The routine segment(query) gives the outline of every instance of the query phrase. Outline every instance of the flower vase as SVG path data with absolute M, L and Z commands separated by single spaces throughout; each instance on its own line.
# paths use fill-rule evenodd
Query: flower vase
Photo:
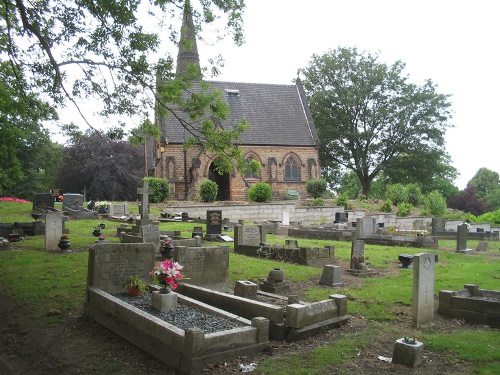
M 153 309 L 163 312 L 175 311 L 177 308 L 177 300 L 178 294 L 174 292 L 171 292 L 169 288 L 166 288 L 170 291 L 166 293 L 162 293 L 162 291 L 152 291 L 152 305 Z
M 58 248 L 59 247 L 61 251 L 64 251 L 68 249 L 71 245 L 69 240 L 60 240 L 58 244 Z

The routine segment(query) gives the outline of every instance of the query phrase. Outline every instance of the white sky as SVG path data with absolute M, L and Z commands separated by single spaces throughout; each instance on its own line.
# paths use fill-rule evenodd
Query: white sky
M 460 174 L 455 183 L 462 190 L 480 167 L 484 167 L 500 173 L 500 166 L 495 157 L 498 140 L 498 117 L 496 112 L 499 96 L 496 90 L 500 87 L 500 74 L 499 70 L 500 4 L 493 0 L 466 1 L 462 0 L 351 0 L 347 1 L 327 0 L 246 0 L 247 7 L 244 16 L 245 45 L 237 47 L 228 40 L 214 47 L 198 42 L 198 49 L 202 63 L 219 52 L 225 58 L 225 66 L 217 80 L 247 82 L 289 84 L 295 79 L 298 69 L 307 66 L 313 54 L 321 54 L 338 47 L 356 47 L 361 51 L 378 52 L 380 61 L 390 64 L 400 59 L 407 64 L 405 72 L 415 84 L 423 84 L 429 77 L 438 87 L 438 93 L 451 94 L 453 118 L 450 122 L 456 126 L 446 133 L 446 149 Z

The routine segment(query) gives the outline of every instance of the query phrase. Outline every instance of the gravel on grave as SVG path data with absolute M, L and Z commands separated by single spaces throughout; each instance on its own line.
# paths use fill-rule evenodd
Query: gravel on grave
M 138 297 L 132 297 L 125 293 L 115 293 L 113 296 L 141 310 L 175 326 L 180 329 L 197 328 L 201 329 L 206 333 L 210 333 L 233 329 L 245 326 L 243 324 L 230 320 L 220 316 L 206 313 L 194 307 L 179 303 L 176 311 L 168 312 L 161 312 L 152 308 L 151 294 L 142 295 Z

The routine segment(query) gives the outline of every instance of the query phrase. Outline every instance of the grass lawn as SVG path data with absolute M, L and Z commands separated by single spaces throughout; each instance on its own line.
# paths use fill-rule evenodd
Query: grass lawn
M 401 313 L 411 311 L 412 270 L 397 268 L 398 253 L 417 254 L 423 250 L 414 248 L 365 245 L 365 254 L 371 267 L 378 272 L 378 276 L 359 280 L 355 284 L 337 288 L 318 287 L 317 281 L 321 275 L 322 269 L 248 257 L 230 252 L 229 286 L 233 286 L 236 280 L 250 280 L 257 282 L 266 278 L 271 268 L 278 267 L 284 269 L 286 281 L 296 285 L 303 285 L 302 299 L 313 301 L 323 300 L 336 293 L 348 296 L 348 315 L 363 318 L 366 323 L 363 329 L 337 338 L 304 353 L 289 353 L 277 358 L 271 357 L 260 362 L 256 374 L 323 374 L 347 366 L 376 341 L 379 334 L 392 334 L 397 339 L 405 333 L 398 331 Z M 66 223 L 73 251 L 63 254 L 56 252 L 44 252 L 44 236 L 27 237 L 22 241 L 11 244 L 11 249 L 0 251 L 0 293 L 26 306 L 41 325 L 50 325 L 62 320 L 68 315 L 81 310 L 84 300 L 87 275 L 88 254 L 86 249 L 96 241 L 91 232 L 102 220 L 107 226 L 102 232 L 111 242 L 119 242 L 115 230 L 121 223 L 100 219 L 96 220 L 71 220 Z M 453 360 L 465 364 L 474 374 L 500 374 L 500 331 L 486 327 L 471 326 L 456 332 L 435 332 L 424 330 L 415 332 L 419 340 L 424 342 L 426 349 L 434 353 L 442 353 Z M 465 284 L 475 283 L 484 289 L 500 290 L 500 255 L 498 242 L 489 242 L 489 250 L 468 255 L 455 253 L 456 241 L 439 241 L 440 249 L 431 252 L 438 254 L 439 260 L 435 265 L 435 297 L 443 289 L 458 290 Z M 0 222 L 32 221 L 31 214 L 32 203 L 0 202 Z M 335 245 L 335 254 L 339 262 L 347 262 L 350 256 L 351 243 L 345 242 L 298 239 L 300 246 L 316 246 Z M 184 236 L 189 237 L 195 224 L 179 222 L 160 223 L 160 230 L 180 230 Z M 266 241 L 275 244 L 284 244 L 285 237 L 268 235 Z M 152 207 L 152 216 L 159 217 L 160 208 Z M 468 247 L 475 248 L 478 241 L 468 241 Z M 56 309 L 60 314 L 47 314 Z M 132 212 L 136 212 L 133 204 L 129 204 Z M 408 332 L 414 332 L 411 327 L 407 327 Z

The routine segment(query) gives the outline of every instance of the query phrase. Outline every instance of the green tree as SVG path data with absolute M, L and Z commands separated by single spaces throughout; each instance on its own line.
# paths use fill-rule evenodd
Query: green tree
M 486 168 L 480 168 L 473 177 L 468 183 L 467 186 L 471 186 L 475 188 L 475 191 L 478 198 L 484 200 L 486 204 L 490 209 L 495 210 L 500 208 L 500 178 L 498 173 L 490 170 Z
M 0 5 L 0 51 L 7 56 L 11 64 L 19 73 L 16 77 L 26 76 L 27 80 L 18 79 L 17 91 L 26 97 L 35 92 L 43 93 L 53 108 L 68 105 L 73 106 L 91 128 L 97 131 L 95 124 L 91 124 L 79 104 L 80 100 L 95 99 L 95 112 L 105 117 L 115 116 L 147 118 L 153 108 L 159 111 L 164 111 L 177 118 L 194 138 L 215 153 L 237 159 L 236 165 L 241 166 L 241 155 L 237 150 L 236 141 L 244 126 L 228 131 L 216 126 L 217 122 L 228 113 L 221 96 L 208 89 L 193 94 L 193 81 L 199 82 L 200 71 L 190 67 L 184 76 L 175 76 L 172 52 L 177 53 L 177 46 L 174 51 L 164 51 L 164 40 L 179 41 L 175 23 L 184 16 L 184 11 L 189 11 L 193 19 L 193 32 L 197 34 L 208 27 L 231 36 L 237 45 L 243 43 L 242 18 L 245 7 L 244 0 L 204 0 L 196 3 L 197 8 L 188 1 L 159 0 L 155 1 L 139 0 L 39 0 L 35 2 L 23 0 L 5 0 Z M 232 163 L 223 163 L 224 168 L 230 166 L 232 171 Z M 158 81 L 167 82 L 157 87 Z M 217 72 L 217 66 L 213 66 L 212 72 Z M 212 61 L 221 61 L 220 56 Z
M 309 100 L 311 109 L 322 143 L 320 149 L 320 158 L 327 171 L 342 168 L 355 172 L 361 184 L 363 194 L 368 197 L 372 181 L 383 171 L 388 177 L 392 171 L 397 169 L 402 171 L 409 167 L 407 174 L 417 171 L 432 177 L 439 173 L 435 168 L 436 162 L 422 164 L 422 160 L 429 161 L 428 155 L 432 155 L 431 161 L 446 157 L 444 137 L 445 130 L 450 126 L 447 122 L 450 117 L 448 95 L 439 94 L 431 80 L 427 80 L 422 87 L 409 82 L 407 77 L 403 75 L 404 63 L 397 61 L 389 66 L 378 61 L 378 56 L 368 53 L 359 53 L 356 48 L 339 48 L 320 56 L 314 54 L 308 67 L 299 71 L 305 76 L 304 84 Z
M 0 61 L 0 195 L 2 195 L 32 199 L 34 193 L 46 192 L 54 186 L 54 180 L 57 176 L 57 167 L 61 162 L 61 147 L 51 141 L 49 131 L 43 128 L 42 123 L 57 118 L 55 112 L 35 94 L 22 95 L 18 88 L 18 83 L 22 78 L 21 72 L 13 67 L 6 61 Z

